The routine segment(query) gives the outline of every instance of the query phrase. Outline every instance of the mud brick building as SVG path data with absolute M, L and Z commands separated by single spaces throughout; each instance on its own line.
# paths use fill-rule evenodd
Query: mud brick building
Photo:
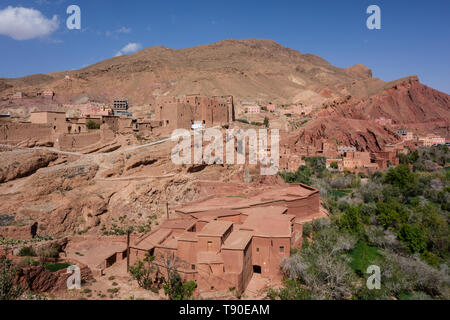
M 303 224 L 313 219 L 326 216 L 320 207 L 318 190 L 302 184 L 296 184 L 263 191 L 253 197 L 212 197 L 193 202 L 175 209 L 178 218 L 165 221 L 155 230 L 135 240 L 130 249 L 130 264 L 143 259 L 148 254 L 154 256 L 157 262 L 170 258 L 177 262 L 177 269 L 184 279 L 196 281 L 200 292 L 227 290 L 234 288 L 243 293 L 254 273 L 260 274 L 262 278 L 278 279 L 282 277 L 279 266 L 282 259 L 290 256 L 291 248 L 301 248 Z
M 163 126 L 168 129 L 190 129 L 192 124 L 196 122 L 201 122 L 206 127 L 220 126 L 228 124 L 233 119 L 234 111 L 233 100 L 231 96 L 215 97 L 209 97 L 198 95 L 189 95 L 181 97 L 160 97 L 156 99 L 155 108 L 155 119 L 162 122 Z

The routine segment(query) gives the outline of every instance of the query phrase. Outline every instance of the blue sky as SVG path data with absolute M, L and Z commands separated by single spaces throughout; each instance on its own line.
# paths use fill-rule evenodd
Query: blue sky
M 418 75 L 421 82 L 446 93 L 450 93 L 450 0 L 409 1 L 405 0 L 378 1 L 374 0 L 314 0 L 276 0 L 229 0 L 225 1 L 183 0 L 169 1 L 135 0 L 120 1 L 115 0 L 0 0 L 0 77 L 13 77 L 81 68 L 116 55 L 121 49 L 130 44 L 122 53 L 157 45 L 173 48 L 182 48 L 219 41 L 225 39 L 263 38 L 275 40 L 285 46 L 307 53 L 319 55 L 338 67 L 347 67 L 361 62 L 372 69 L 374 76 L 387 81 L 414 74 Z M 38 26 L 22 26 L 20 18 L 15 19 L 9 24 L 1 13 L 9 6 L 35 9 L 32 14 L 42 14 L 37 18 L 45 20 Z M 381 9 L 381 30 L 369 30 L 366 26 L 366 7 L 376 3 Z M 66 26 L 66 8 L 74 3 L 81 8 L 81 30 L 68 30 Z M 24 41 L 17 38 L 30 38 Z M 21 17 L 27 22 L 31 19 Z

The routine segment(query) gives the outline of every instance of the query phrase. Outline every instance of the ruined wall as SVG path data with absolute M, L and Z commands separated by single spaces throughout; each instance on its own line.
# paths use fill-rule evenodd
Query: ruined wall
M 45 124 L 19 123 L 8 123 L 6 124 L 0 124 L 0 143 L 5 144 L 12 144 L 14 145 L 26 141 L 43 141 L 41 142 L 50 141 L 54 141 L 52 126 Z
M 96 143 L 100 142 L 101 138 L 101 132 L 93 132 L 91 133 L 69 134 L 63 134 L 59 135 L 58 140 L 60 150 L 68 151 L 77 149 L 81 149 L 87 147 Z
M 59 135 L 57 141 L 57 145 L 60 150 L 67 151 L 73 151 L 78 150 L 92 146 L 99 143 L 106 143 L 111 141 L 116 137 L 113 131 L 105 127 L 100 129 L 93 132 L 74 134 L 68 134 L 64 133 Z

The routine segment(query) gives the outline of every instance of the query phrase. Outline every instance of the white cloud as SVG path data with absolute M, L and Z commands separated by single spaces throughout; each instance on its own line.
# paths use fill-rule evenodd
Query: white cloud
M 118 30 L 116 31 L 119 33 L 131 33 L 132 29 L 133 28 L 122 27 Z
M 52 19 L 48 19 L 38 10 L 28 8 L 8 6 L 6 9 L 0 10 L 0 34 L 8 36 L 16 40 L 26 40 L 49 35 L 58 29 L 59 25 L 58 17 L 55 14 Z
M 116 56 L 120 56 L 124 54 L 127 54 L 136 52 L 142 48 L 141 44 L 137 43 L 129 43 L 119 51 L 117 52 Z

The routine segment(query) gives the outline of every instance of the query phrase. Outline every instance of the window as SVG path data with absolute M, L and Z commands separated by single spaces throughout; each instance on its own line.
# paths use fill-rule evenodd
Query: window
M 212 248 L 212 241 L 208 241 L 207 246 L 208 249 Z
M 256 248 L 256 252 L 259 252 L 259 248 Z
M 195 270 L 195 265 L 193 263 L 191 266 L 192 271 L 193 270 Z
M 284 253 L 284 248 L 282 245 L 280 248 L 280 253 Z

